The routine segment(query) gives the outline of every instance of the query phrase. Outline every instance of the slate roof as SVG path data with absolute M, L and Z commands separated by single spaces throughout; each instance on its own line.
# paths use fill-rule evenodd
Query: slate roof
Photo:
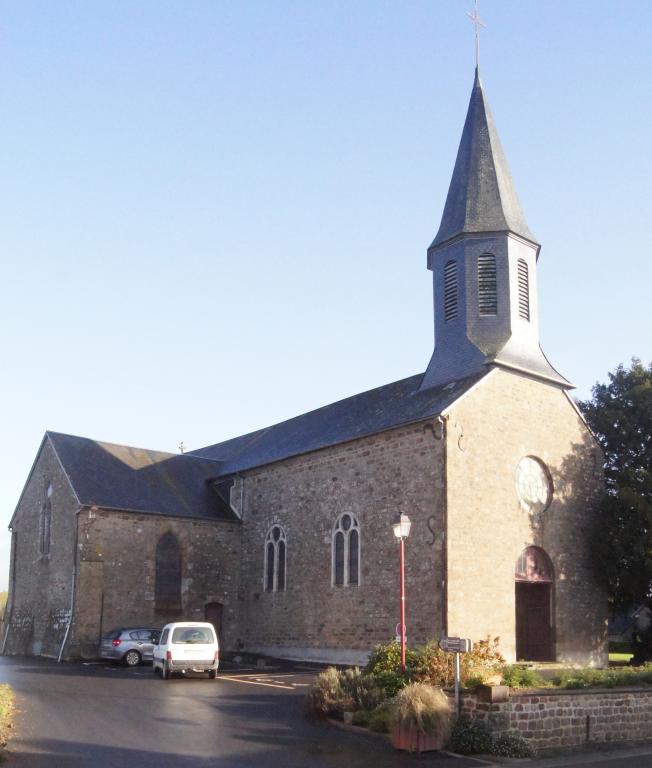
M 418 390 L 424 374 L 413 376 L 342 400 L 264 429 L 191 452 L 186 454 L 220 462 L 220 475 L 228 475 L 330 446 L 438 415 L 487 373 L 485 369 L 479 373 L 444 386 Z
M 439 231 L 431 245 L 431 249 L 463 233 L 474 233 L 510 231 L 536 244 L 536 240 L 527 225 L 489 107 L 476 69 L 474 85 Z
M 218 473 L 215 462 L 182 454 L 173 454 L 118 445 L 49 431 L 45 434 L 50 440 L 67 475 L 80 503 L 84 505 L 184 517 L 232 520 L 238 519 L 209 482 Z
M 460 381 L 419 391 L 422 373 L 345 399 L 261 430 L 184 454 L 174 454 L 125 446 L 49 431 L 45 435 L 51 442 L 81 505 L 192 518 L 236 520 L 236 515 L 215 488 L 214 480 L 242 471 L 439 415 L 444 410 L 485 375 L 484 371 Z

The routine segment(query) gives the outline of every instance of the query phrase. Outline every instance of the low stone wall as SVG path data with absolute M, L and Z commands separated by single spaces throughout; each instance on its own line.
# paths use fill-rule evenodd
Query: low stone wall
M 482 702 L 476 694 L 463 693 L 462 712 L 472 719 L 482 721 L 493 734 L 498 735 L 509 732 L 519 733 L 537 750 L 578 746 L 587 744 L 652 739 L 652 689 L 619 688 L 615 689 L 593 689 L 589 691 L 547 690 L 525 693 L 512 693 L 508 701 L 500 703 Z

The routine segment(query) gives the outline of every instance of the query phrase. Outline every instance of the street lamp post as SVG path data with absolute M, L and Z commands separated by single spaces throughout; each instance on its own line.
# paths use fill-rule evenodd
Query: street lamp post
M 409 517 L 405 514 L 399 514 L 396 518 L 393 524 L 393 531 L 400 544 L 400 618 L 401 640 L 401 670 L 404 674 L 406 670 L 406 651 L 405 642 L 406 638 L 405 615 L 405 587 L 404 564 L 404 541 L 409 535 L 411 524 Z

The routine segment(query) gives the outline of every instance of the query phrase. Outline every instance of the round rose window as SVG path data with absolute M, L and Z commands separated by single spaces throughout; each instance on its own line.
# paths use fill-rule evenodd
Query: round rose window
M 516 491 L 521 504 L 531 513 L 540 513 L 548 507 L 552 496 L 552 486 L 548 472 L 543 463 L 530 456 L 522 458 L 518 465 L 516 473 Z

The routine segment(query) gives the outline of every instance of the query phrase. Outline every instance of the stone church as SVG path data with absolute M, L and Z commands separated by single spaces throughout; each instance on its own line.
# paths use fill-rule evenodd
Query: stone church
M 363 661 L 373 645 L 393 639 L 399 617 L 399 559 L 392 524 L 398 513 L 408 514 L 413 526 L 406 542 L 406 627 L 409 646 L 447 635 L 478 639 L 498 636 L 506 659 L 553 660 L 601 665 L 606 664 L 606 598 L 593 579 L 588 541 L 602 484 L 600 450 L 568 392 L 573 386 L 551 366 L 539 345 L 537 287 L 538 244 L 524 217 L 477 71 L 441 224 L 427 252 L 427 265 L 433 276 L 435 348 L 425 373 L 387 384 L 258 431 L 179 455 L 46 432 L 13 516 L 10 591 L 1 650 L 8 654 L 38 654 L 60 658 L 93 657 L 103 633 L 117 626 L 158 626 L 179 618 L 214 621 L 225 651 L 246 651 L 284 658 L 354 663 Z

